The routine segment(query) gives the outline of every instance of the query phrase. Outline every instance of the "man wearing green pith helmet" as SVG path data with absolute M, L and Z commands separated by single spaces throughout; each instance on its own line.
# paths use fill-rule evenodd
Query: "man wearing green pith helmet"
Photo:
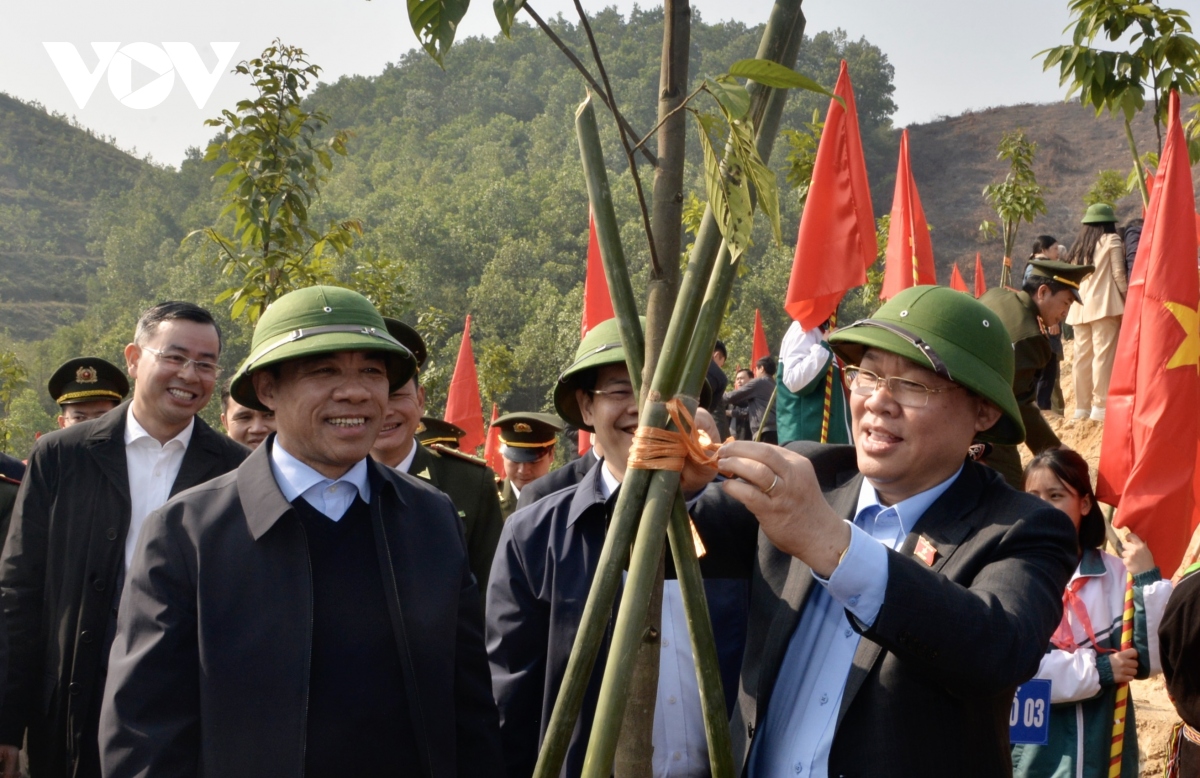
M 1012 774 L 1007 720 L 1016 686 L 1032 677 L 1061 616 L 1061 593 L 1076 564 L 1074 527 L 1063 513 L 1008 486 L 996 472 L 966 457 L 975 436 L 1012 445 L 1025 434 L 1012 387 L 1013 359 L 1009 336 L 997 315 L 971 297 L 944 287 L 918 286 L 897 294 L 873 316 L 831 335 L 830 345 L 847 363 L 853 446 L 796 442 L 782 448 L 749 442 L 729 442 L 719 452 L 719 468 L 732 478 L 721 485 L 755 514 L 761 527 L 745 656 L 732 728 L 735 762 L 748 778 L 845 775 L 1001 778 Z
M 449 499 L 430 485 L 367 457 L 385 415 L 389 391 L 409 381 L 417 367 L 412 353 L 389 334 L 382 317 L 364 297 L 347 289 L 314 286 L 285 295 L 268 308 L 256 326 L 249 356 L 231 381 L 231 396 L 244 406 L 275 411 L 277 430 L 236 471 L 183 493 L 147 518 L 122 600 L 101 718 L 101 758 L 105 776 L 177 776 L 352 775 L 498 776 L 498 727 L 482 638 L 478 587 L 470 570 L 462 526 Z

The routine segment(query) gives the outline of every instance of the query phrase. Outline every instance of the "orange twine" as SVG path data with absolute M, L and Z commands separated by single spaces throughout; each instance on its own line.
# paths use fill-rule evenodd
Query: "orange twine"
M 682 472 L 688 460 L 702 467 L 713 469 L 717 467 L 717 452 L 722 443 L 711 441 L 707 433 L 697 428 L 692 415 L 678 398 L 673 398 L 664 404 L 669 416 L 676 429 L 669 430 L 641 425 L 637 428 L 629 454 L 628 468 Z
M 646 470 L 665 470 L 681 472 L 689 460 L 702 467 L 717 469 L 717 452 L 722 443 L 712 441 L 706 432 L 697 428 L 692 415 L 678 398 L 673 398 L 664 404 L 670 419 L 677 429 L 669 430 L 641 425 L 637 428 L 629 454 L 627 467 Z M 689 525 L 697 559 L 706 556 L 706 549 L 694 523 L 689 515 Z

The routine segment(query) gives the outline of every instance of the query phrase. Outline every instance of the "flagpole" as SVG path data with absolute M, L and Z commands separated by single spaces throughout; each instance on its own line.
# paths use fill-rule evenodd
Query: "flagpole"
M 828 438 L 831 412 L 832 388 L 836 374 L 835 370 L 837 357 L 831 354 L 824 395 L 822 421 L 819 443 L 828 443 Z M 837 313 L 836 309 L 829 319 L 829 330 L 834 329 L 836 325 Z
M 1115 702 L 1108 778 L 1121 778 L 1125 727 L 1127 722 L 1129 683 L 1122 683 L 1117 686 Z M 1133 618 L 1134 614 L 1133 593 L 1133 576 L 1127 572 L 1122 623 L 1121 644 L 1122 651 L 1132 648 Z

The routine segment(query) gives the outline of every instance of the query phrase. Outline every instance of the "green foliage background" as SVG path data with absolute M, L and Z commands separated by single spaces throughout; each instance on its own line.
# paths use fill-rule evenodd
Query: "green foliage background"
M 423 375 L 433 415 L 442 408 L 466 313 L 473 314 L 473 339 L 485 409 L 496 401 L 503 410 L 549 409 L 552 384 L 577 347 L 587 239 L 587 201 L 573 126 L 573 112 L 585 93 L 582 80 L 541 32 L 517 23 L 511 40 L 474 38 L 455 43 L 442 71 L 422 50 L 411 51 L 379 75 L 347 77 L 314 89 L 305 106 L 329 114 L 328 132 L 349 130 L 348 156 L 339 159 L 310 214 L 315 223 L 361 218 L 365 233 L 334 270 L 338 278 L 376 298 L 388 313 L 414 324 L 428 341 L 431 358 Z M 226 281 L 218 276 L 214 248 L 198 240 L 182 241 L 191 230 L 218 223 L 222 182 L 211 179 L 218 165 L 193 149 L 178 170 L 140 163 L 83 166 L 77 178 L 90 184 L 59 196 L 80 205 L 85 217 L 70 223 L 37 223 L 5 206 L 6 129 L 0 123 L 0 247 L 14 235 L 75 244 L 82 262 L 46 281 L 82 301 L 53 332 L 45 321 L 32 328 L 5 319 L 0 347 L 15 350 L 29 374 L 20 423 L 27 434 L 15 436 L 9 450 L 25 454 L 34 427 L 49 429 L 52 406 L 43 386 L 53 368 L 72 355 L 94 354 L 118 363 L 140 309 L 162 299 L 188 299 L 213 308 L 227 335 L 222 363 L 230 370 L 245 356 L 249 340 L 247 324 L 231 322 L 226 304 L 212 305 Z M 819 34 L 804 43 L 796 69 L 832 89 L 842 57 L 850 64 L 877 213 L 888 205 L 894 180 L 893 69 L 879 48 L 836 32 Z M 777 345 L 789 323 L 783 307 L 800 207 L 798 194 L 788 185 L 780 198 L 784 246 L 773 244 L 766 221 L 759 218 L 721 335 L 730 349 L 730 368 L 749 361 L 755 308 L 761 309 L 768 340 Z M 627 18 L 608 8 L 591 20 L 622 111 L 636 129 L 645 133 L 655 124 L 662 9 L 633 10 Z M 601 130 L 635 290 L 644 288 L 649 257 L 626 164 L 612 119 L 601 112 Z M 755 54 L 762 27 L 695 21 L 691 35 L 693 84 Z M 801 131 L 829 102 L 815 94 L 793 94 L 782 127 Z M 689 127 L 689 193 L 704 199 L 699 142 Z M 587 50 L 582 30 L 561 17 L 550 23 L 577 52 Z M 117 150 L 98 142 L 84 158 L 106 160 Z M 28 280 L 10 277 L 0 294 L 5 299 Z M 41 169 L 11 176 L 16 183 L 43 179 Z M 773 165 L 782 180 L 790 165 L 781 152 Z M 58 154 L 40 162 L 51 173 L 61 165 Z

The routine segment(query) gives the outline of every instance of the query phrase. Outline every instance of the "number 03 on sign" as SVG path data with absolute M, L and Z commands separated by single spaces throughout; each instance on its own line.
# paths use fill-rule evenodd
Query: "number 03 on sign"
M 1018 687 L 1012 704 L 1009 721 L 1010 727 L 1010 743 L 1017 744 L 1047 745 L 1049 733 L 1049 716 L 1051 685 L 1050 680 L 1034 679 Z

